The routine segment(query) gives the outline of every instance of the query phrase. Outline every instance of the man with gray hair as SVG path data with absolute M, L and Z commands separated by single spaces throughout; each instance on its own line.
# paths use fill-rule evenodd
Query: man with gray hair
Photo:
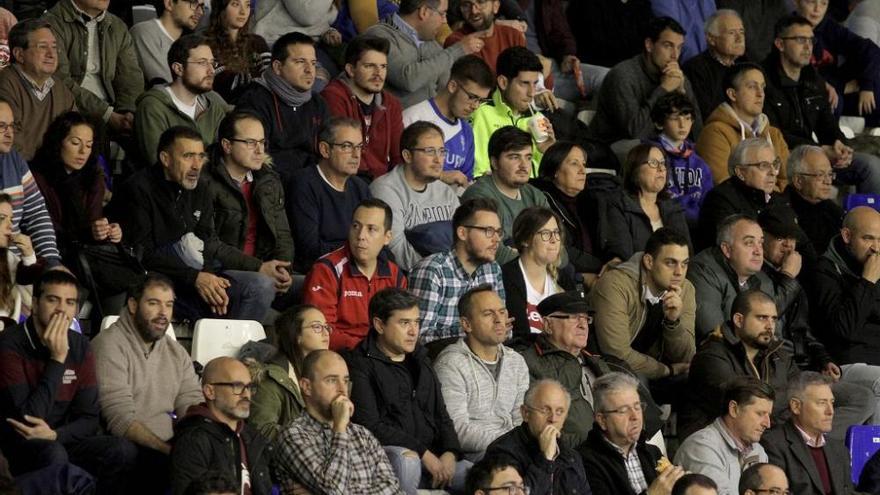
M 728 162 L 729 178 L 711 190 L 706 196 L 700 211 L 698 230 L 703 236 L 697 239 L 697 250 L 708 247 L 716 241 L 717 228 L 724 219 L 733 214 L 743 214 L 755 219 L 767 207 L 789 207 L 782 196 L 775 192 L 777 179 L 782 164 L 772 144 L 762 137 L 743 139 L 734 149 Z
M 521 411 L 523 423 L 495 440 L 486 450 L 486 458 L 497 457 L 507 460 L 524 476 L 526 486 L 530 488 L 533 495 L 562 493 L 588 495 L 592 493 L 586 477 L 585 466 L 579 454 L 574 450 L 563 445 L 558 439 L 567 416 L 571 402 L 571 396 L 558 381 L 550 379 L 534 381 L 525 395 Z
M 638 394 L 639 380 L 625 373 L 613 372 L 602 376 L 595 383 L 592 391 L 595 403 L 594 425 L 586 441 L 577 449 L 583 457 L 588 480 L 597 494 L 613 493 L 623 495 L 649 494 L 654 495 L 669 495 L 676 481 L 686 473 L 680 466 L 669 466 L 667 461 L 661 464 L 662 452 L 655 446 L 647 444 L 643 428 L 643 411 L 645 406 Z
M 836 175 L 826 154 L 821 147 L 813 145 L 801 145 L 792 150 L 787 162 L 788 184 L 785 194 L 798 219 L 798 223 L 817 253 L 824 253 L 833 237 L 837 234 L 842 226 L 844 211 L 832 198 L 834 191 L 832 185 Z
M 849 454 L 842 443 L 834 441 L 826 441 L 825 435 L 831 431 L 835 410 L 834 396 L 831 388 L 833 381 L 830 377 L 814 372 L 804 371 L 790 382 L 788 393 L 791 418 L 786 422 L 775 427 L 764 435 L 761 441 L 771 463 L 777 465 L 786 472 L 792 492 L 801 495 L 822 495 L 826 494 L 843 495 L 852 492 Z
M 701 114 L 707 116 L 711 114 L 717 106 L 724 102 L 722 83 L 726 70 L 742 58 L 745 52 L 745 44 L 746 34 L 741 18 L 735 10 L 729 9 L 720 9 L 708 17 L 704 25 L 704 32 L 708 46 L 706 50 L 687 61 L 682 68 L 687 77 L 692 83 L 693 88 Z

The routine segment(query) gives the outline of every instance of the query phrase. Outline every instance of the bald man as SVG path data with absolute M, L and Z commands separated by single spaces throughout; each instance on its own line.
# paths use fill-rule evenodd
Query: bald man
M 231 477 L 235 476 L 237 493 L 250 493 L 254 495 L 269 495 L 272 489 L 269 471 L 272 452 L 268 447 L 268 442 L 254 429 L 245 422 L 250 413 L 250 406 L 254 385 L 247 367 L 236 359 L 229 357 L 219 357 L 210 361 L 204 369 L 202 386 L 205 402 L 189 408 L 187 414 L 175 428 L 175 439 L 171 454 L 171 481 L 174 495 L 184 494 L 191 484 L 211 472 L 219 471 Z
M 880 213 L 868 207 L 858 207 L 850 211 L 846 216 L 839 234 L 832 239 L 828 249 L 818 262 L 815 277 L 815 283 L 807 284 L 812 290 L 810 305 L 817 337 L 824 343 L 842 372 L 842 378 L 859 382 L 873 389 L 876 396 L 880 397 L 880 375 L 867 365 L 880 365 L 880 255 Z M 875 411 L 874 422 L 880 419 L 880 411 Z

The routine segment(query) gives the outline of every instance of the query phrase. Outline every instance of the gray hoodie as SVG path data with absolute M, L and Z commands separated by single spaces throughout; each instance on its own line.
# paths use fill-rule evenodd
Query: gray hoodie
M 462 338 L 444 349 L 436 359 L 434 366 L 442 388 L 442 394 L 465 456 L 468 460 L 475 460 L 481 457 L 490 443 L 523 422 L 520 409 L 530 380 L 528 369 L 523 357 L 509 347 L 499 345 L 497 379 L 480 358 L 473 353 Z

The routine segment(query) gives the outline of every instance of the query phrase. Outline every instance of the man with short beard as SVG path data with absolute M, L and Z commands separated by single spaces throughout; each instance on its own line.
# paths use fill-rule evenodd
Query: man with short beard
M 463 26 L 449 35 L 444 42 L 444 46 L 449 47 L 462 40 L 465 36 L 476 33 L 481 37 L 484 43 L 479 51 L 474 54 L 484 60 L 495 72 L 497 57 L 506 49 L 513 46 L 526 47 L 526 38 L 522 31 L 512 26 L 500 24 L 495 22 L 500 6 L 500 0 L 463 0 L 457 3 L 465 22 Z
M 172 424 L 177 414 L 183 415 L 189 406 L 200 403 L 203 398 L 192 362 L 186 350 L 173 339 L 164 338 L 172 318 L 175 295 L 172 282 L 162 275 L 153 274 L 132 290 L 119 320 L 99 334 L 92 342 L 95 355 L 101 415 L 109 432 L 132 442 L 136 446 L 138 471 L 143 474 L 143 493 L 164 493 L 168 481 L 169 455 L 171 451 Z
M 167 63 L 167 56 L 171 45 L 185 33 L 194 32 L 205 12 L 205 0 L 163 0 L 156 3 L 158 18 L 140 22 L 131 28 L 130 33 L 134 43 L 134 48 L 148 85 L 159 82 L 171 82 L 173 79 Z
M 220 470 L 236 479 L 237 493 L 249 493 L 253 495 L 269 495 L 273 489 L 269 474 L 269 466 L 272 454 L 267 440 L 245 421 L 249 417 L 252 394 L 255 388 L 248 369 L 243 363 L 232 357 L 219 357 L 212 360 L 205 366 L 202 378 L 202 390 L 206 402 L 189 408 L 186 416 L 175 427 L 175 440 L 171 455 L 171 474 L 173 493 L 177 495 L 186 493 L 192 483 L 212 471 Z
M 168 66 L 172 75 L 172 83 L 153 87 L 138 98 L 136 116 L 134 122 L 134 133 L 137 143 L 142 166 L 150 166 L 156 162 L 159 138 L 163 131 L 173 126 L 183 125 L 195 129 L 200 133 L 205 144 L 209 145 L 215 141 L 220 123 L 229 107 L 219 95 L 212 91 L 216 61 L 205 38 L 194 34 L 180 37 L 172 44 L 168 54 Z

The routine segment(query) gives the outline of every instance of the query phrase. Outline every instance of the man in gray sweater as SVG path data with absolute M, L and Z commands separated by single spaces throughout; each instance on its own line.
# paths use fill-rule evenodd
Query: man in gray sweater
M 95 356 L 101 414 L 111 434 L 125 438 L 136 445 L 138 453 L 138 469 L 144 473 L 153 472 L 152 477 L 143 477 L 152 484 L 144 489 L 143 493 L 163 493 L 168 483 L 168 467 L 173 433 L 172 424 L 175 418 L 184 414 L 189 406 L 201 403 L 204 399 L 192 362 L 186 350 L 174 340 L 165 336 L 170 323 L 174 304 L 174 289 L 171 281 L 163 275 L 151 274 L 144 282 L 133 290 L 118 321 L 100 333 L 92 342 Z
M 452 187 L 439 180 L 443 170 L 446 152 L 443 133 L 437 125 L 424 121 L 417 121 L 405 129 L 400 139 L 403 162 L 389 172 L 371 183 L 370 191 L 374 198 L 383 199 L 393 210 L 392 237 L 389 247 L 398 265 L 408 270 L 424 256 L 452 248 L 451 225 L 452 214 L 459 205 L 459 199 Z
M 483 48 L 485 32 L 478 32 L 466 36 L 459 42 L 445 49 L 434 40 L 445 22 L 448 5 L 448 0 L 401 0 L 398 12 L 387 19 L 369 28 L 365 33 L 389 40 L 388 67 L 386 86 L 400 99 L 402 107 L 406 108 L 434 96 L 440 84 L 445 84 L 454 61 L 462 56 L 478 52 Z
M 143 70 L 146 81 L 151 84 L 162 80 L 167 83 L 172 82 L 172 77 L 167 59 L 168 52 L 173 42 L 186 32 L 192 32 L 198 25 L 205 12 L 205 2 L 201 0 L 165 0 L 156 3 L 158 18 L 141 22 L 132 27 L 130 31 L 140 66 Z

